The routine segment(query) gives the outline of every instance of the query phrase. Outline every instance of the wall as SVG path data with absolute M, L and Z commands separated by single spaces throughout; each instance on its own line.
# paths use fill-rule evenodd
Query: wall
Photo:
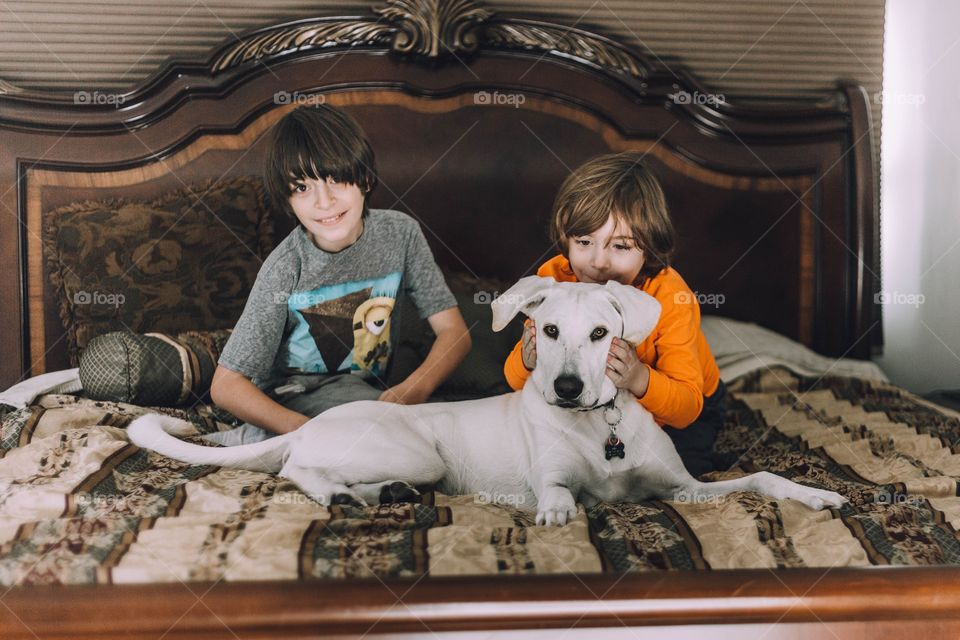
M 885 343 L 885 355 L 877 360 L 894 382 L 918 392 L 960 387 L 960 193 L 960 32 L 960 4 L 952 0 L 889 0 L 885 53 L 884 112 L 881 242 Z

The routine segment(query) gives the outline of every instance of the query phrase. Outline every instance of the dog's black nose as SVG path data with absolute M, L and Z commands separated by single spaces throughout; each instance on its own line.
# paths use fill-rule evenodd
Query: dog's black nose
M 579 378 L 569 375 L 563 375 L 555 379 L 554 386 L 555 391 L 558 397 L 567 400 L 572 400 L 578 397 L 581 393 L 583 389 L 583 383 Z

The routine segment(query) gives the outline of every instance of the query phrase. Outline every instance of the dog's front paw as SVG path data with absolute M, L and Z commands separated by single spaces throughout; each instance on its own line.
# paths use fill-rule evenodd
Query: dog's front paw
M 330 504 L 326 506 L 341 505 L 350 506 L 360 508 L 368 506 L 365 500 L 357 494 L 350 490 L 334 493 L 330 498 Z
M 557 489 L 540 501 L 536 521 L 537 526 L 563 526 L 576 517 L 577 513 L 577 508 L 570 492 Z
M 379 495 L 379 503 L 384 504 L 407 503 L 417 503 L 421 501 L 421 495 L 419 491 L 408 483 L 404 481 L 395 481 L 395 482 L 384 484 L 381 488 Z
M 808 488 L 804 495 L 795 497 L 812 509 L 819 510 L 826 508 L 838 508 L 849 501 L 845 497 L 838 493 L 832 491 Z

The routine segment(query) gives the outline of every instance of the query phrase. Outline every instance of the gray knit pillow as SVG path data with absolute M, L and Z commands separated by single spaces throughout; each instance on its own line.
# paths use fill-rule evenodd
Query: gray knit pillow
M 220 352 L 230 334 L 230 329 L 208 332 L 184 332 L 175 337 L 160 333 L 138 334 L 129 331 L 113 332 L 92 338 L 80 355 L 79 372 L 85 395 L 91 399 L 130 403 L 145 406 L 174 406 L 205 401 Z

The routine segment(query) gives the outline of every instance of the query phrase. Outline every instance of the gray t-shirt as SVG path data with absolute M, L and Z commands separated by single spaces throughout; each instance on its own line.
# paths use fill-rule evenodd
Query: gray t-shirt
M 423 319 L 457 305 L 436 263 L 417 221 L 398 211 L 372 209 L 364 222 L 364 231 L 354 244 L 334 254 L 316 248 L 307 232 L 299 226 L 277 246 L 263 263 L 242 314 L 219 359 L 220 365 L 247 376 L 262 390 L 292 375 L 350 373 L 366 377 L 383 377 L 391 354 L 391 333 L 396 333 L 390 319 L 400 317 L 396 307 L 409 295 Z

